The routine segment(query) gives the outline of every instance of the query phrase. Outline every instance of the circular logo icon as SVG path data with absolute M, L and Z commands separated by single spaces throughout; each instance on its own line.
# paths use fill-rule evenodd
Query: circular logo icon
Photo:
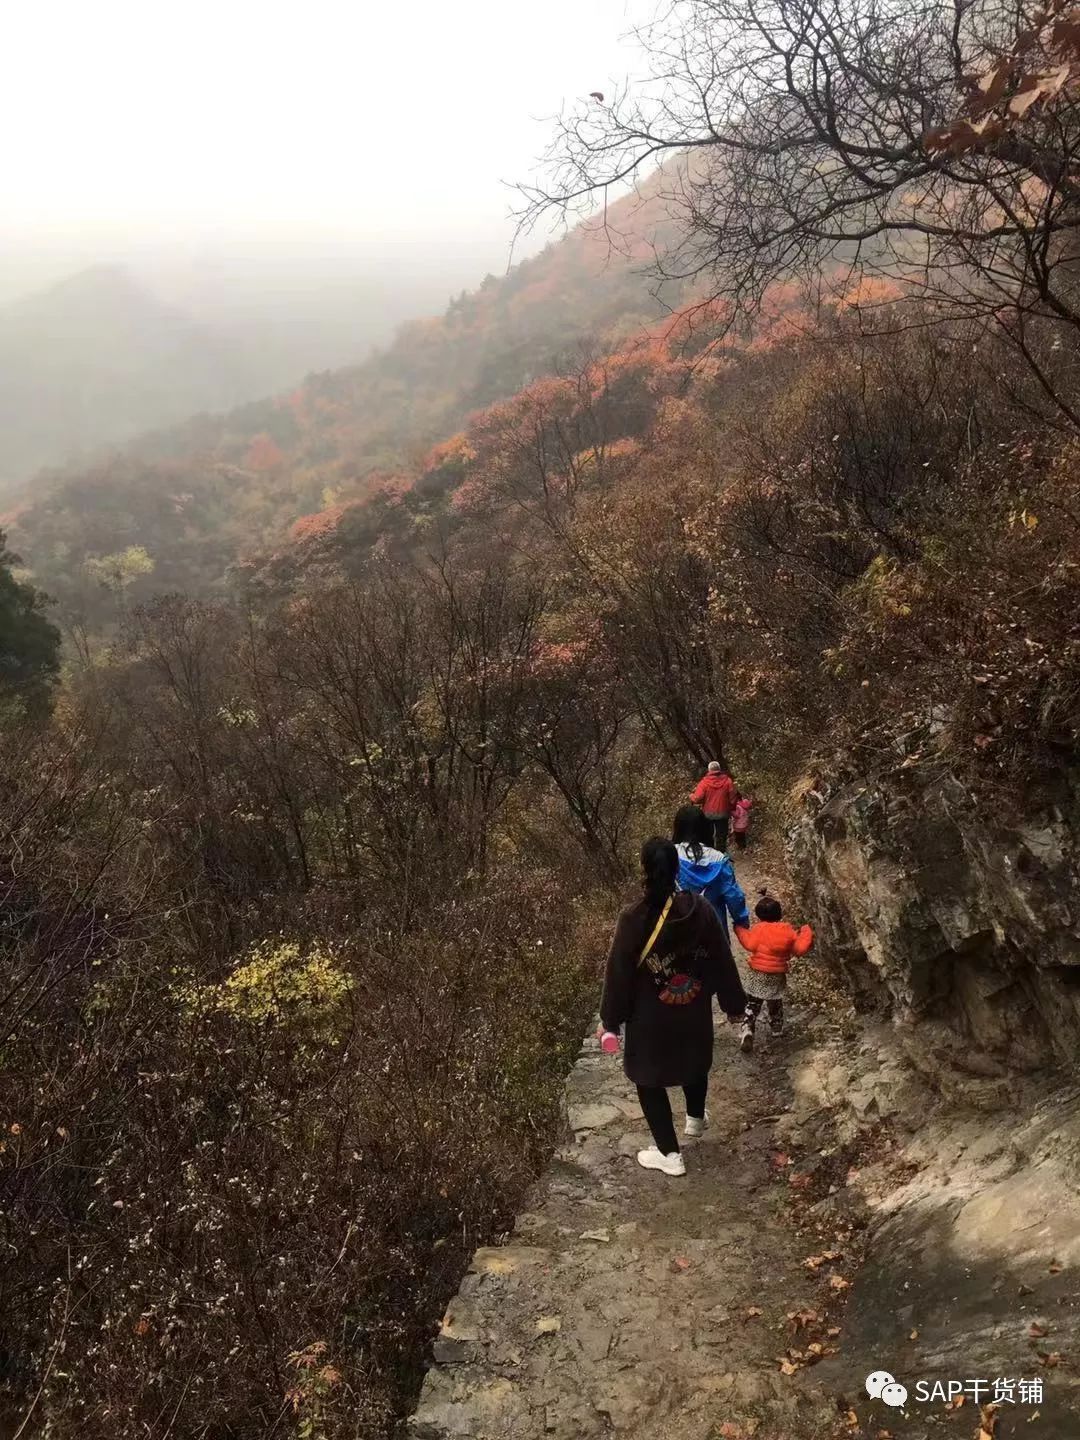
M 867 1376 L 865 1384 L 866 1393 L 875 1400 L 880 1397 L 884 1388 L 895 1383 L 893 1375 L 886 1371 L 880 1370 L 873 1372 Z
M 908 1398 L 908 1389 L 902 1384 L 895 1381 L 884 1386 L 881 1391 L 880 1397 L 883 1402 L 891 1407 L 900 1408 L 905 1404 Z

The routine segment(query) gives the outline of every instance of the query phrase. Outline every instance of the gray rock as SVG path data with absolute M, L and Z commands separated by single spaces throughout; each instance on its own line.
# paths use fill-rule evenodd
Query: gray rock
M 622 1118 L 622 1112 L 613 1105 L 606 1103 L 573 1105 L 568 1109 L 570 1126 L 576 1133 L 604 1127 Z
M 459 1294 L 452 1299 L 444 1317 L 440 1332 L 440 1337 L 450 1341 L 473 1342 L 482 1339 L 485 1335 L 477 1306 Z
M 586 1320 L 575 1327 L 571 1338 L 579 1347 L 587 1359 L 593 1362 L 604 1360 L 609 1352 L 614 1333 L 613 1327 L 596 1321 Z
M 1006 1069 L 1029 1070 L 1055 1058 L 1070 1064 L 1080 1043 L 1080 1003 L 1060 978 L 1063 968 L 1080 966 L 1080 837 L 1065 817 L 1078 813 L 1077 776 L 1062 767 L 1057 802 L 1040 813 L 979 815 L 962 785 L 936 774 L 921 785 L 919 770 L 897 768 L 835 789 L 824 805 L 808 805 L 791 832 L 792 874 L 799 887 L 802 910 L 815 925 L 819 961 L 833 968 L 862 1005 L 917 1025 L 928 1015 L 947 1026 L 958 1043 L 938 1063 L 990 1078 Z M 840 1076 L 830 1073 L 830 1089 L 835 1092 Z

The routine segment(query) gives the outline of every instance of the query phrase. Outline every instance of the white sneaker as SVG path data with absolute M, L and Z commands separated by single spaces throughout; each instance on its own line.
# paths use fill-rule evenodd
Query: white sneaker
M 670 1176 L 684 1176 L 686 1172 L 685 1162 L 681 1154 L 677 1152 L 665 1155 L 653 1145 L 637 1152 L 637 1163 L 647 1169 L 659 1170 Z
M 687 1116 L 684 1133 L 687 1138 L 700 1138 L 709 1125 L 709 1115 L 707 1109 L 704 1116 L 699 1118 Z
M 739 1033 L 739 1042 L 740 1050 L 745 1054 L 751 1053 L 753 1049 L 754 1037 L 754 1028 L 744 1021 Z

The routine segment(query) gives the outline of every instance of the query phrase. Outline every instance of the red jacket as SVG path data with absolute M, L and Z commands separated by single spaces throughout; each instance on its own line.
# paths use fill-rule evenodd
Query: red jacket
M 792 956 L 802 956 L 809 951 L 813 943 L 813 933 L 810 925 L 804 925 L 798 930 L 784 921 L 759 922 L 750 928 L 735 925 L 735 933 L 741 944 L 749 953 L 748 963 L 752 969 L 765 973 L 787 973 Z
M 738 794 L 736 787 L 730 775 L 723 773 L 707 773 L 699 782 L 691 794 L 689 799 L 694 803 L 700 805 L 707 817 L 726 817 L 730 813 Z

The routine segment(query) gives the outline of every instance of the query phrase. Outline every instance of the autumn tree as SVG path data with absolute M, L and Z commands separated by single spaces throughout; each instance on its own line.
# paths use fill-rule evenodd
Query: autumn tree
M 622 878 L 632 846 L 628 841 L 640 796 L 645 745 L 633 694 L 623 682 L 595 617 L 571 613 L 561 618 L 565 637 L 545 636 L 536 642 L 529 664 L 530 692 L 524 731 L 529 760 L 537 765 L 549 778 L 579 827 L 584 846 L 607 879 Z

